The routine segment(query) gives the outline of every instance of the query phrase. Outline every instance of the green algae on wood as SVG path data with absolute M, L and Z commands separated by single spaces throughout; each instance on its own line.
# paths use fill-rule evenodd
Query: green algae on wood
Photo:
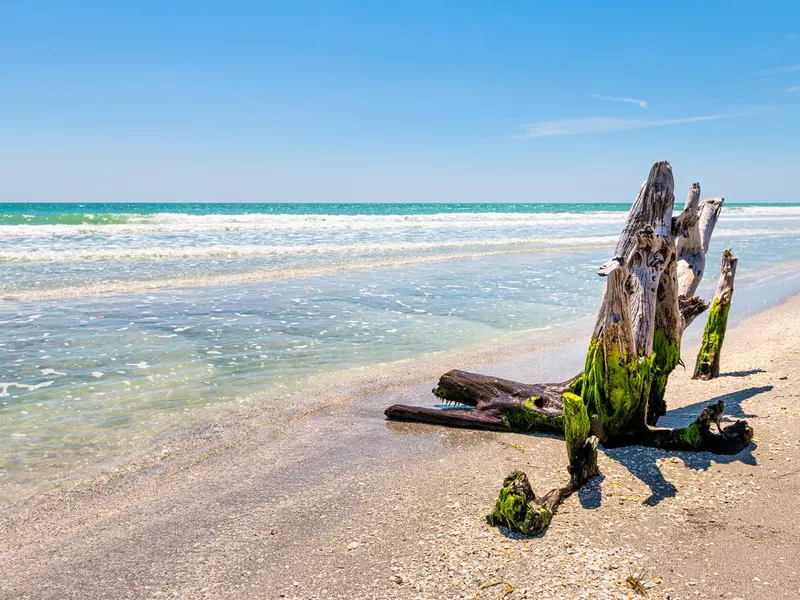
M 525 473 L 517 470 L 506 477 L 493 510 L 486 518 L 488 524 L 494 526 L 502 526 L 516 532 L 531 536 L 539 534 L 547 528 L 556 509 L 564 499 L 576 491 L 593 476 L 598 474 L 597 463 L 597 438 L 591 435 L 591 422 L 582 398 L 566 391 L 563 396 L 564 412 L 563 421 L 569 459 L 570 481 L 566 486 L 552 490 L 537 500 Z M 529 402 L 536 402 L 533 397 Z
M 591 423 L 585 403 L 581 397 L 570 393 L 565 393 L 563 397 L 565 424 L 565 435 L 569 463 L 568 468 L 571 478 L 570 484 L 574 489 L 578 489 L 590 478 L 599 473 L 597 462 L 597 437 L 591 435 Z
M 517 470 L 513 472 L 506 477 L 493 510 L 486 518 L 487 523 L 492 526 L 502 526 L 525 535 L 537 535 L 547 528 L 552 518 L 552 511 L 545 507 L 537 504 L 535 496 L 525 473 Z
M 709 311 L 701 345 L 694 372 L 693 378 L 707 380 L 719 376 L 721 348 L 724 340 L 733 292 L 733 286 L 738 260 L 728 248 L 722 253 L 722 260 L 719 279 L 714 300 Z
M 645 427 L 645 413 L 650 383 L 652 357 L 630 357 L 612 344 L 604 344 L 599 338 L 592 338 L 587 354 L 582 395 L 588 411 L 597 417 L 604 430 L 604 437 L 635 435 Z
M 572 393 L 566 393 L 563 395 L 564 405 L 564 429 L 569 461 L 572 464 L 589 437 L 591 429 L 591 425 L 587 410 L 582 398 Z
M 547 432 L 561 434 L 564 430 L 564 414 L 550 414 L 543 412 L 537 405 L 538 396 L 533 396 L 516 407 L 510 407 L 504 412 L 503 419 L 507 426 L 514 431 L 522 433 L 531 432 Z
M 697 448 L 702 442 L 702 434 L 700 426 L 698 423 L 693 423 L 681 432 L 681 439 L 693 448 Z
M 670 374 L 680 362 L 680 343 L 670 337 L 663 328 L 657 327 L 654 332 L 651 380 L 649 393 L 647 423 L 654 426 L 658 418 L 666 413 L 666 404 L 664 398 L 667 382 Z
M 573 394 L 580 396 L 582 395 L 582 390 L 584 378 L 583 371 L 577 376 L 576 376 L 569 387 L 568 391 Z
M 722 303 L 719 299 L 715 299 L 709 309 L 708 318 L 704 332 L 693 378 L 698 379 L 709 379 L 718 375 L 718 366 L 716 375 L 712 374 L 714 364 L 719 362 L 719 356 L 726 332 L 727 320 L 730 308 L 730 303 Z

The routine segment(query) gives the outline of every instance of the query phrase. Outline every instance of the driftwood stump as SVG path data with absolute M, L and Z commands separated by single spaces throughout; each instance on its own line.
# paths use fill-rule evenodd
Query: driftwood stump
M 546 384 L 527 384 L 454 370 L 443 375 L 433 393 L 452 407 L 445 410 L 398 405 L 386 409 L 387 418 L 505 431 L 563 433 L 567 441 L 570 483 L 537 499 L 524 473 L 514 471 L 505 481 L 494 511 L 487 518 L 491 524 L 502 524 L 531 535 L 545 529 L 559 503 L 597 473 L 596 450 L 598 442 L 607 447 L 640 444 L 671 450 L 703 450 L 724 454 L 737 453 L 750 444 L 753 430 L 743 421 L 721 428 L 722 402 L 708 407 L 686 428 L 668 429 L 651 426 L 664 407 L 653 402 L 662 400 L 668 376 L 679 361 L 681 335 L 687 323 L 708 307 L 701 299 L 682 293 L 679 273 L 691 271 L 691 285 L 684 283 L 685 291 L 692 291 L 702 274 L 697 257 L 690 263 L 685 252 L 683 268 L 675 239 L 700 239 L 700 249 L 704 255 L 703 236 L 710 237 L 722 200 L 712 199 L 697 206 L 700 186 L 692 186 L 685 211 L 673 220 L 674 184 L 671 166 L 664 160 L 653 165 L 632 206 L 613 257 L 600 268 L 600 274 L 607 277 L 606 288 L 588 348 L 584 371 L 566 382 Z

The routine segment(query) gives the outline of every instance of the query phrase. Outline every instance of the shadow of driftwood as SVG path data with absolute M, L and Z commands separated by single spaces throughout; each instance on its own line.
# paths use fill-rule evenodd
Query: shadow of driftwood
M 610 449 L 606 450 L 606 455 L 616 460 L 650 488 L 651 494 L 643 503 L 653 507 L 666 498 L 674 497 L 677 493 L 677 488 L 665 478 L 658 464 L 658 460 L 670 457 L 678 457 L 689 468 L 696 470 L 704 470 L 710 467 L 712 462 L 723 464 L 737 462 L 755 466 L 757 462 L 752 452 L 757 445 L 753 444 L 749 447 L 736 455 L 718 455 L 707 452 L 689 452 L 679 451 L 669 452 L 653 448 L 636 446 Z
M 677 490 L 673 484 L 666 480 L 658 464 L 658 460 L 673 456 L 680 458 L 688 468 L 705 471 L 713 462 L 722 464 L 736 462 L 752 465 L 758 464 L 752 452 L 756 444 L 752 445 L 736 455 L 717 455 L 706 452 L 668 452 L 652 448 L 636 446 L 611 449 L 605 450 L 607 456 L 619 462 L 631 473 L 647 485 L 651 491 L 651 496 L 643 503 L 653 506 L 665 499 L 676 495 Z M 744 413 L 741 403 L 759 394 L 773 390 L 772 384 L 764 386 L 752 387 L 722 395 L 681 408 L 670 410 L 659 422 L 659 426 L 676 427 L 685 427 L 695 420 L 705 406 L 721 400 L 725 403 L 725 414 L 737 418 L 747 418 L 756 416 Z
M 658 459 L 667 457 L 672 454 L 657 449 L 637 446 L 606 449 L 606 455 L 622 464 L 632 474 L 650 487 L 651 494 L 643 503 L 653 507 L 665 499 L 673 497 L 677 494 L 677 488 L 665 478 L 657 463 Z
M 728 372 L 719 374 L 719 377 L 744 377 L 760 373 L 767 372 L 762 369 L 751 369 L 749 370 L 745 370 Z
M 744 413 L 741 403 L 759 394 L 771 391 L 774 387 L 770 385 L 751 387 L 725 394 L 687 406 L 670 410 L 659 422 L 659 426 L 678 427 L 684 427 L 693 422 L 706 406 L 721 400 L 725 403 L 724 415 L 735 417 L 740 419 L 757 417 L 756 415 Z
M 577 494 L 582 507 L 585 509 L 596 509 L 600 507 L 602 503 L 602 491 L 601 484 L 605 477 L 601 474 L 594 477 L 577 491 Z

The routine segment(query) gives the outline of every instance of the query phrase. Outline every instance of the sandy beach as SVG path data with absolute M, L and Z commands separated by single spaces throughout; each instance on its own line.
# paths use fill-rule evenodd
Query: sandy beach
M 256 418 L 232 434 L 217 424 L 195 432 L 192 450 L 169 448 L 134 469 L 97 478 L 67 491 L 40 496 L 4 511 L 0 544 L 0 589 L 3 598 L 473 598 L 481 585 L 504 581 L 514 588 L 507 598 L 636 598 L 624 579 L 634 572 L 650 575 L 648 598 L 789 598 L 800 590 L 799 526 L 796 505 L 800 456 L 800 419 L 797 357 L 800 350 L 800 296 L 736 324 L 725 341 L 722 377 L 711 382 L 691 381 L 689 370 L 678 369 L 669 382 L 667 426 L 691 422 L 709 400 L 724 399 L 728 416 L 749 419 L 758 443 L 739 455 L 728 457 L 633 448 L 604 451 L 599 458 L 603 476 L 566 502 L 543 537 L 519 540 L 483 523 L 504 476 L 513 469 L 524 469 L 541 492 L 567 480 L 563 441 L 544 435 L 499 434 L 384 421 L 382 410 L 396 401 L 431 404 L 432 379 L 340 400 L 284 422 Z M 580 365 L 584 342 L 559 347 L 559 372 L 542 373 L 546 353 L 532 353 L 492 364 L 471 365 L 478 371 L 526 380 L 556 379 Z M 479 598 L 500 598 L 510 587 L 502 584 L 481 591 Z M 696 347 L 684 347 L 683 362 L 693 366 Z

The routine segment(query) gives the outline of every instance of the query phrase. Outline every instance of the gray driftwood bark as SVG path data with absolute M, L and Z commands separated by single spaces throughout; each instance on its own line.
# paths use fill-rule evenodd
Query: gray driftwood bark
M 649 397 L 654 394 L 662 399 L 667 377 L 677 363 L 681 324 L 677 290 L 675 242 L 673 232 L 674 183 L 671 166 L 665 160 L 653 166 L 632 207 L 613 259 L 605 264 L 600 272 L 618 276 L 608 281 L 585 368 L 583 393 L 588 405 L 597 408 L 601 428 L 597 435 L 604 444 L 613 439 L 638 436 L 645 427 L 647 414 L 654 414 Z M 625 313 L 609 309 L 626 299 L 629 304 Z M 633 340 L 627 340 L 625 323 L 629 318 Z M 623 388 L 610 393 L 611 382 Z M 598 360 L 602 365 L 602 378 L 597 368 Z M 613 340 L 610 346 L 606 338 L 610 335 Z M 615 395 L 625 399 L 619 402 Z
M 698 286 L 704 270 L 705 260 L 699 225 L 700 211 L 700 183 L 694 183 L 690 188 L 684 209 L 676 222 L 676 228 L 679 233 L 676 243 L 678 258 L 677 273 L 678 277 L 680 294 L 689 297 L 694 295 Z
M 711 236 L 719 216 L 724 199 L 720 197 L 707 199 L 699 204 L 700 188 L 699 184 L 693 184 L 690 189 L 685 208 L 676 223 L 679 234 L 676 241 L 678 260 L 677 270 L 679 295 L 688 299 L 694 296 L 703 276 L 705 270 L 706 254 L 708 250 Z M 691 322 L 684 323 L 684 328 Z

